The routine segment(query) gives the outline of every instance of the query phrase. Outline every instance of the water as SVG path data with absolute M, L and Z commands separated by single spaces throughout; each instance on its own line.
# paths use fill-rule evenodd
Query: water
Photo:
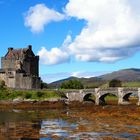
M 57 109 L 43 110 L 37 109 L 39 110 L 6 110 L 0 111 L 0 140 L 20 140 L 18 139 L 25 140 L 78 140 L 91 140 L 114 139 L 125 139 L 134 140 L 140 138 L 140 126 L 123 125 L 119 128 L 118 128 L 117 124 L 118 123 L 114 121 L 113 120 L 111 124 L 109 124 L 105 121 L 104 120 L 104 124 L 101 119 L 98 118 L 94 120 L 88 120 L 83 118 L 83 116 L 79 117 L 75 116 L 79 111 L 80 113 L 84 110 L 76 109 L 72 109 L 74 110 L 68 109 Z M 117 130 L 122 128 L 122 132 Z M 131 128 L 132 132 L 130 133 Z M 133 131 L 136 130 L 135 132 Z

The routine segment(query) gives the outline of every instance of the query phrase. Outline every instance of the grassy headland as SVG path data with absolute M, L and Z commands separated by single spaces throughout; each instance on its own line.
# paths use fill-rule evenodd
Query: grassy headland
M 20 98 L 26 100 L 46 100 L 52 98 L 61 98 L 61 96 L 57 91 L 49 90 L 20 90 L 8 89 L 4 88 L 6 89 L 0 89 L 0 100 L 12 100 L 18 98 Z

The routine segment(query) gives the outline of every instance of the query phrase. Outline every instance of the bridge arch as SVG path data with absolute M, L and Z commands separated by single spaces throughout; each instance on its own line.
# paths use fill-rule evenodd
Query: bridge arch
M 99 104 L 105 105 L 108 104 L 118 104 L 118 95 L 114 93 L 104 92 L 106 93 L 101 93 L 99 97 Z M 108 96 L 110 96 L 110 99 L 108 99 L 108 102 L 105 98 Z M 116 98 L 117 98 L 117 99 L 116 100 Z
M 84 101 L 90 101 L 94 103 L 95 103 L 95 95 L 92 93 L 88 93 L 84 95 L 83 100 Z
M 123 96 L 123 101 L 127 103 L 134 103 L 138 102 L 138 94 L 133 92 L 134 91 L 129 91 L 131 92 L 125 92 Z M 133 98 L 134 99 L 130 98 L 133 94 Z
M 125 101 L 129 101 L 130 94 L 131 95 L 134 93 L 130 92 L 129 93 L 125 93 L 124 97 L 123 95 L 123 100 Z
M 77 101 L 82 102 L 86 100 L 90 99 L 90 98 L 93 94 L 95 97 L 95 103 L 96 105 L 103 104 L 107 104 L 105 103 L 109 104 L 108 103 L 105 98 L 109 95 L 112 95 L 117 97 L 119 98 L 114 100 L 116 101 L 115 102 L 117 102 L 118 99 L 118 101 L 118 104 L 127 104 L 129 100 L 129 97 L 131 102 L 132 101 L 130 97 L 132 94 L 135 94 L 135 97 L 137 97 L 138 101 L 137 104 L 140 105 L 140 88 L 134 88 L 122 87 L 120 88 L 100 88 L 90 89 L 76 90 L 72 90 L 63 92 L 65 96 L 66 98 L 67 96 L 67 100 L 68 102 L 71 101 Z M 135 98 L 135 102 L 137 101 L 136 98 Z

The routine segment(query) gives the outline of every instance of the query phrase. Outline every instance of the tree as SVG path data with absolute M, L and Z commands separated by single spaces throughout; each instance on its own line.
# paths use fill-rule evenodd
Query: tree
M 61 85 L 60 87 L 63 89 L 83 89 L 84 87 L 82 83 L 78 80 L 70 80 L 68 81 L 64 81 Z
M 48 88 L 48 84 L 42 81 L 41 82 L 41 89 L 46 88 L 44 89 Z
M 3 89 L 5 86 L 5 81 L 1 80 L 0 81 L 0 89 Z
M 122 86 L 122 82 L 120 80 L 114 79 L 109 82 L 109 87 L 121 87 Z

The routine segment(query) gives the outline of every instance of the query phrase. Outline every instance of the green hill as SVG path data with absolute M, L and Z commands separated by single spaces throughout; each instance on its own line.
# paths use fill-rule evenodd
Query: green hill
M 49 87 L 52 88 L 59 88 L 62 82 L 70 80 L 75 80 L 73 79 L 79 80 L 81 81 L 85 88 L 93 88 L 102 86 L 105 87 L 103 86 L 108 86 L 108 82 L 113 79 L 117 79 L 122 81 L 123 82 L 123 86 L 131 86 L 140 87 L 140 69 L 130 68 L 132 69 L 125 69 L 106 74 L 96 77 L 87 78 L 83 78 L 71 77 L 57 81 L 54 82 L 49 84 Z

